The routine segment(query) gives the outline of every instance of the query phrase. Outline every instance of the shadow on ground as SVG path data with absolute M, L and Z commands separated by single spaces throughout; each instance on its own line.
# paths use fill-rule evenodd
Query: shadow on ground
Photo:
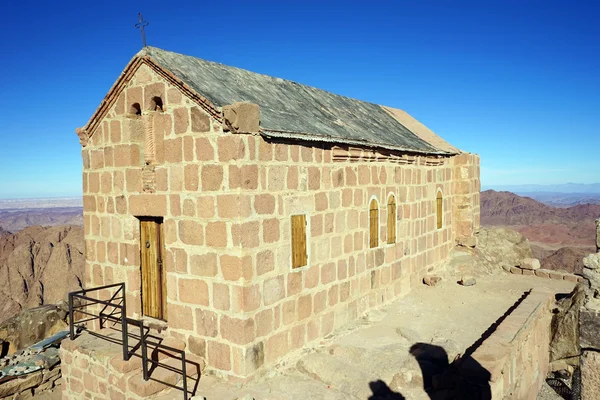
M 490 373 L 469 355 L 458 357 L 450 363 L 447 354 L 443 347 L 425 343 L 416 343 L 410 348 L 410 353 L 417 361 L 421 369 L 423 380 L 423 388 L 431 400 L 491 400 L 491 389 L 489 383 Z M 383 381 L 374 381 L 369 384 L 373 394 L 368 400 L 403 400 L 406 398 L 401 393 L 394 391 Z

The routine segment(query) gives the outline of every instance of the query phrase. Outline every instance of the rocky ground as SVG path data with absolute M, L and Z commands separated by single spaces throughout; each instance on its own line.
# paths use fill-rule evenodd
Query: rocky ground
M 248 395 L 257 400 L 314 398 L 331 400 L 354 399 L 387 400 L 408 399 L 431 399 L 423 389 L 423 371 L 415 356 L 423 349 L 434 349 L 451 362 L 457 354 L 461 354 L 529 288 L 543 286 L 565 293 L 572 291 L 573 283 L 526 276 L 506 275 L 480 277 L 474 286 L 465 287 L 457 284 L 454 280 L 444 279 L 435 287 L 422 286 L 392 304 L 374 311 L 315 346 L 289 357 L 265 376 L 243 389 L 220 381 L 212 376 L 205 376 L 201 378 L 197 394 L 208 399 L 236 399 Z M 164 399 L 175 396 L 174 392 L 165 395 Z

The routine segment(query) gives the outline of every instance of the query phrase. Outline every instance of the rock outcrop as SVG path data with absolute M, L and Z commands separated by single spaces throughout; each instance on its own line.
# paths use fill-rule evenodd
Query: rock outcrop
M 0 358 L 14 353 L 38 342 L 61 331 L 68 329 L 67 324 L 67 319 L 68 309 L 65 303 L 62 307 L 54 305 L 47 305 L 26 310 L 0 324 Z
M 580 348 L 579 343 L 579 311 L 585 299 L 584 283 L 579 283 L 567 297 L 558 300 L 557 305 L 552 318 L 550 350 L 550 362 L 564 361 L 565 363 L 574 367 L 578 365 L 579 361 Z
M 579 342 L 581 350 L 581 377 L 582 399 L 595 398 L 600 390 L 600 346 L 600 337 L 597 335 L 600 328 L 600 245 L 600 218 L 595 220 L 596 230 L 596 234 L 595 241 L 597 245 L 597 252 L 591 254 L 583 259 L 584 266 L 583 275 L 587 283 L 584 305 L 580 308 L 579 315 Z
M 523 235 L 513 229 L 497 227 L 493 228 L 483 228 L 476 234 L 477 244 L 476 248 L 460 247 L 454 248 L 441 268 L 445 277 L 457 280 L 466 275 L 479 276 L 503 273 L 502 267 L 511 267 L 523 265 L 524 260 L 531 259 L 533 255 L 530 243 Z
M 84 270 L 84 249 L 83 228 L 76 226 L 67 225 L 47 228 L 39 226 L 32 226 L 13 234 L 0 235 L 0 323 L 16 315 L 23 310 L 46 304 L 53 304 L 66 299 L 68 292 L 77 290 L 81 287 L 82 277 Z

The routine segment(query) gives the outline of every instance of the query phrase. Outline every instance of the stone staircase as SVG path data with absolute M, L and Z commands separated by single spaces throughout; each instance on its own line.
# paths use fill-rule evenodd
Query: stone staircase
M 162 338 L 155 335 L 149 335 L 147 344 L 148 358 L 148 380 L 144 378 L 143 363 L 139 343 L 132 337 L 131 358 L 123 361 L 120 341 L 121 333 L 110 329 L 106 329 L 96 332 L 83 332 L 74 340 L 65 340 L 61 346 L 62 372 L 64 378 L 63 399 L 80 399 L 84 392 L 112 399 L 143 399 L 152 398 L 177 387 L 182 398 L 188 398 L 194 393 L 203 364 L 202 360 L 194 360 L 186 359 L 186 380 L 187 392 L 183 392 L 183 382 L 182 361 L 178 353 L 165 350 L 165 346 L 184 351 L 186 346 L 182 341 L 169 337 Z
M 87 289 L 69 294 L 70 340 L 64 340 L 61 349 L 62 371 L 65 381 L 63 392 L 63 399 L 78 399 L 84 394 L 93 394 L 95 398 L 126 399 L 151 398 L 168 389 L 178 389 L 185 400 L 195 392 L 203 364 L 203 359 L 191 359 L 185 352 L 185 343 L 163 332 L 167 328 L 164 324 L 128 318 L 124 299 L 125 287 L 124 282 L 92 289 Z M 108 300 L 101 300 L 90 295 L 101 294 L 107 297 L 107 290 L 116 290 Z M 99 322 L 100 330 L 88 330 L 85 323 Z M 94 315 L 94 306 L 104 307 Z M 78 313 L 81 319 L 74 318 Z

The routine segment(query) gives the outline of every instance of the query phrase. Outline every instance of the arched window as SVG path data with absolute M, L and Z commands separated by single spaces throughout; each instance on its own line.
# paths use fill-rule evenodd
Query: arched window
M 164 108 L 162 98 L 158 96 L 156 96 L 152 98 L 150 106 L 150 110 L 153 111 L 164 111 Z
M 392 193 L 388 198 L 387 207 L 387 244 L 394 244 L 396 241 L 396 219 L 397 211 L 395 197 Z
M 374 248 L 378 246 L 379 238 L 379 214 L 378 203 L 376 199 L 372 199 L 370 203 L 369 217 L 370 235 L 370 242 L 369 247 Z
M 442 192 L 438 190 L 436 201 L 437 229 L 441 229 L 443 224 L 443 199 Z
M 141 108 L 139 103 L 135 103 L 131 105 L 129 113 L 133 115 L 141 115 Z

